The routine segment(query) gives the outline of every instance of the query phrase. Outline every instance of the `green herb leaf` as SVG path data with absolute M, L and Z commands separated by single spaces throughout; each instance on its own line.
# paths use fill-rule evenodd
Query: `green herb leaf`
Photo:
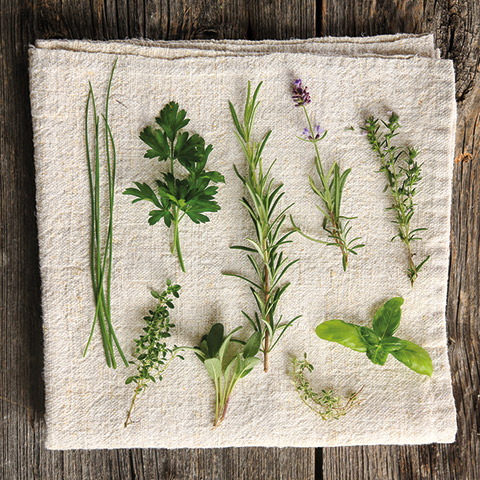
M 378 346 L 374 346 L 368 347 L 368 348 L 366 353 L 368 358 L 374 363 L 380 365 L 384 365 L 388 356 L 389 352 L 383 349 L 381 345 L 376 345 Z
M 146 158 L 154 158 L 158 157 L 158 161 L 165 161 L 169 158 L 170 154 L 170 149 L 165 134 L 159 130 L 153 129 L 148 125 L 140 134 L 140 139 L 151 148 L 147 151 L 144 156 Z
M 359 329 L 356 325 L 339 320 L 331 320 L 319 324 L 316 328 L 316 335 L 322 339 L 338 343 L 351 349 L 360 352 L 366 352 L 368 345 L 361 334 Z
M 215 381 L 216 380 L 221 377 L 222 371 L 222 366 L 220 360 L 216 358 L 209 358 L 205 360 L 204 364 L 211 379 Z
M 245 345 L 243 350 L 243 354 L 244 358 L 255 357 L 255 356 L 258 352 L 260 348 L 262 339 L 262 336 L 260 332 L 254 332 L 250 338 L 247 341 Z
M 377 346 L 379 343 L 379 338 L 372 329 L 369 328 L 364 326 L 360 326 L 362 327 L 358 327 L 360 331 L 360 333 L 365 342 L 370 346 Z
M 394 297 L 386 302 L 376 313 L 373 320 L 373 331 L 381 338 L 391 336 L 396 332 L 400 323 L 401 315 L 401 306 L 403 305 L 404 299 L 400 297 Z
M 392 355 L 399 361 L 415 372 L 421 374 L 431 376 L 433 371 L 432 361 L 428 353 L 421 347 L 411 342 L 404 340 L 406 345 L 403 349 L 391 352 Z
M 215 357 L 219 351 L 221 346 L 223 342 L 224 330 L 224 326 L 220 323 L 215 323 L 212 327 L 207 337 L 208 350 L 210 358 Z
M 188 124 L 190 120 L 186 118 L 186 111 L 182 109 L 179 112 L 179 105 L 175 102 L 172 101 L 166 105 L 161 111 L 159 117 L 155 118 L 157 123 L 164 131 L 168 139 L 172 142 L 175 138 L 179 130 L 183 128 Z
M 389 353 L 403 349 L 406 345 L 406 341 L 393 336 L 391 337 L 386 337 L 382 339 L 380 344 L 382 348 L 386 351 L 391 352 Z

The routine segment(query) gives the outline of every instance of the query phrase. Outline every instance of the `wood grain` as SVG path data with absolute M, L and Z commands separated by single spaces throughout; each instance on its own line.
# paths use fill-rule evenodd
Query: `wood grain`
M 318 0 L 82 0 L 0 0 L 0 293 L 0 335 L 2 339 L 0 383 L 0 479 L 220 479 L 403 479 L 479 479 L 480 438 L 479 397 L 479 306 L 480 190 L 479 184 L 480 134 L 480 4 L 475 0 Z M 128 450 L 49 452 L 42 447 L 44 438 L 40 288 L 35 216 L 35 198 L 32 135 L 29 108 L 27 46 L 37 38 L 80 38 L 103 39 L 142 37 L 155 39 L 202 38 L 284 38 L 320 35 L 368 35 L 401 32 L 417 33 L 433 31 L 443 56 L 455 61 L 458 110 L 457 148 L 453 190 L 452 245 L 447 314 L 455 398 L 458 410 L 459 431 L 456 444 L 406 447 L 364 447 L 323 449 L 273 449 L 255 448 L 198 450 Z

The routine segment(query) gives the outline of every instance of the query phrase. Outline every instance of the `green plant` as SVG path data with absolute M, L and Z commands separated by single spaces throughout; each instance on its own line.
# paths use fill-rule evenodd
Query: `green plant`
M 131 404 L 124 426 L 128 426 L 137 396 L 145 390 L 150 382 L 162 381 L 164 373 L 175 357 L 183 358 L 179 353 L 186 347 L 168 346 L 164 339 L 171 337 L 171 331 L 176 325 L 170 322 L 170 310 L 174 308 L 173 297 L 179 298 L 180 285 L 173 284 L 168 280 L 166 289 L 160 293 L 152 290 L 151 295 L 158 301 L 155 309 L 149 311 L 149 315 L 144 317 L 146 325 L 143 329 L 144 334 L 134 341 L 136 346 L 135 351 L 136 360 L 128 362 L 137 367 L 137 374 L 128 377 L 125 383 L 129 384 L 133 382 L 136 386 Z
M 274 181 L 271 172 L 274 162 L 264 171 L 262 159 L 262 153 L 272 131 L 267 132 L 260 142 L 252 141 L 252 133 L 255 113 L 258 107 L 257 97 L 262 83 L 257 86 L 252 97 L 249 81 L 243 121 L 241 124 L 233 105 L 229 102 L 230 110 L 236 130 L 236 135 L 241 146 L 248 166 L 248 175 L 241 175 L 235 165 L 235 172 L 244 185 L 248 193 L 248 199 L 244 196 L 241 201 L 254 224 L 256 239 L 247 238 L 248 246 L 232 246 L 231 248 L 245 251 L 255 273 L 256 279 L 252 280 L 237 274 L 226 273 L 226 275 L 237 277 L 247 282 L 255 299 L 258 310 L 253 317 L 242 311 L 255 331 L 260 333 L 263 341 L 264 371 L 268 372 L 268 354 L 276 345 L 286 330 L 300 315 L 282 324 L 282 315 L 275 321 L 275 313 L 281 297 L 290 284 L 279 285 L 286 271 L 299 260 L 289 262 L 280 248 L 290 242 L 289 238 L 293 231 L 284 234 L 280 232 L 286 217 L 286 212 L 291 205 L 280 212 L 276 211 L 279 202 L 284 195 L 282 190 L 283 184 L 273 187 Z
M 401 316 L 401 309 L 404 299 L 400 297 L 395 297 L 386 302 L 376 313 L 373 320 L 373 329 L 338 320 L 325 321 L 316 327 L 316 334 L 322 339 L 340 344 L 358 352 L 365 352 L 368 358 L 375 364 L 384 365 L 389 354 L 415 372 L 421 374 L 431 376 L 433 371 L 432 362 L 428 353 L 421 347 L 412 342 L 393 336 L 399 327 Z
M 357 250 L 365 246 L 360 242 L 360 237 L 348 239 L 351 229 L 350 222 L 357 217 L 347 217 L 341 214 L 341 204 L 344 186 L 351 169 L 347 169 L 342 174 L 336 160 L 332 165 L 329 170 L 325 171 L 320 156 L 318 144 L 327 135 L 327 131 L 318 125 L 314 128 L 308 113 L 306 106 L 312 102 L 307 87 L 303 85 L 301 79 L 296 79 L 293 85 L 293 93 L 292 97 L 296 106 L 302 108 L 308 125 L 303 132 L 303 137 L 297 137 L 301 140 L 313 144 L 315 151 L 315 166 L 320 182 L 319 186 L 315 185 L 313 178 L 309 177 L 310 188 L 322 200 L 323 206 L 315 205 L 324 216 L 322 226 L 328 235 L 329 241 L 314 238 L 306 234 L 295 224 L 292 215 L 290 219 L 294 230 L 310 240 L 329 246 L 335 246 L 340 249 L 342 256 L 342 265 L 345 272 L 348 265 L 349 254 L 357 255 Z
M 224 177 L 218 172 L 205 170 L 207 160 L 213 148 L 211 144 L 205 147 L 205 140 L 197 134 L 191 135 L 187 132 L 180 132 L 190 121 L 186 116 L 186 110 L 179 110 L 178 104 L 170 101 L 161 111 L 156 121 L 159 128 L 146 127 L 140 134 L 141 140 L 149 146 L 144 158 L 152 159 L 156 157 L 159 162 L 170 161 L 170 172 L 163 174 L 163 180 L 156 180 L 157 193 L 146 183 L 135 182 L 136 188 L 129 188 L 122 193 L 136 197 L 132 203 L 144 200 L 152 203 L 157 209 L 150 211 L 149 216 L 149 224 L 154 225 L 163 218 L 165 224 L 169 229 L 173 224 L 174 232 L 174 238 L 172 248 L 172 254 L 177 254 L 182 270 L 185 271 L 180 245 L 179 232 L 179 224 L 186 214 L 195 223 L 204 223 L 210 221 L 206 213 L 219 211 L 220 207 L 214 198 L 219 188 L 210 184 L 224 182 Z M 174 165 L 175 159 L 187 172 L 187 177 L 180 179 L 175 176 Z
M 115 60 L 110 74 L 105 101 L 105 111 L 102 123 L 97 113 L 95 98 L 91 82 L 89 82 L 89 88 L 85 112 L 85 141 L 88 172 L 91 212 L 90 249 L 90 269 L 95 305 L 95 313 L 89 337 L 83 354 L 84 358 L 90 345 L 97 320 L 100 328 L 107 366 L 116 368 L 116 362 L 113 345 L 115 345 L 126 367 L 128 364 L 115 334 L 111 319 L 111 293 L 113 234 L 113 218 L 116 165 L 116 150 L 113 136 L 108 119 L 110 94 L 112 82 L 117 60 Z M 101 162 L 100 147 L 100 124 L 104 125 L 105 147 L 105 165 L 108 177 L 108 201 L 105 213 L 101 210 L 101 199 L 104 193 L 100 191 L 100 172 L 104 167 Z M 94 153 L 92 159 L 89 135 L 89 120 L 90 104 L 92 104 L 94 128 Z M 104 214 L 108 217 L 108 223 L 106 239 L 102 244 L 102 218 Z
M 224 337 L 224 326 L 220 323 L 216 323 L 211 328 L 209 333 L 203 337 L 199 346 L 194 348 L 194 352 L 204 365 L 208 374 L 215 384 L 216 400 L 214 427 L 218 426 L 225 418 L 231 394 L 235 386 L 239 380 L 249 374 L 260 361 L 260 360 L 254 356 L 258 353 L 261 343 L 261 336 L 259 332 L 254 332 L 246 343 L 240 341 L 232 338 L 234 333 L 243 327 L 238 327 Z M 241 345 L 241 350 L 232 356 L 231 348 L 233 342 Z
M 416 160 L 418 153 L 415 149 L 408 147 L 399 147 L 392 144 L 393 138 L 398 135 L 397 130 L 401 127 L 399 123 L 399 116 L 395 113 L 391 113 L 388 122 L 378 120 L 373 117 L 368 118 L 363 129 L 366 133 L 370 145 L 381 161 L 381 167 L 379 172 L 385 172 L 387 179 L 385 190 L 389 189 L 394 203 L 387 209 L 395 212 L 395 217 L 393 221 L 398 227 L 398 232 L 392 239 L 399 238 L 406 246 L 409 266 L 407 271 L 412 287 L 421 269 L 431 256 L 428 256 L 417 265 L 414 261 L 414 253 L 412 253 L 412 242 L 420 240 L 419 233 L 428 229 L 423 227 L 411 228 L 411 223 L 415 210 L 414 198 L 417 192 L 417 188 L 421 178 L 421 165 Z
M 307 353 L 304 353 L 304 357 L 301 361 L 294 357 L 291 359 L 292 363 L 291 378 L 296 390 L 304 404 L 318 415 L 323 420 L 338 419 L 346 414 L 360 403 L 359 396 L 364 387 L 357 392 L 350 395 L 346 398 L 340 396 L 336 396 L 332 389 L 322 389 L 320 393 L 314 391 L 305 375 L 305 371 L 312 373 L 315 367 L 307 361 Z

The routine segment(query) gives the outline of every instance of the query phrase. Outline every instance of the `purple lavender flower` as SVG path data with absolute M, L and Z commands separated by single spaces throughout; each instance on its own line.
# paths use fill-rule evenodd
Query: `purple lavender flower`
M 314 129 L 315 135 L 314 139 L 310 132 L 309 128 L 304 128 L 302 135 L 308 139 L 309 140 L 314 140 L 312 139 L 318 140 L 325 131 L 326 130 L 319 125 L 317 125 Z
M 298 79 L 293 82 L 292 89 L 292 98 L 295 102 L 295 106 L 303 106 L 311 103 L 310 95 L 307 87 L 302 85 L 302 79 Z

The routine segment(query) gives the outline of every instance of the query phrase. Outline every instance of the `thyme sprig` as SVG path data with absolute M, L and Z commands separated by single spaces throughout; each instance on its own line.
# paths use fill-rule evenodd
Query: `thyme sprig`
M 280 282 L 289 268 L 299 260 L 289 261 L 281 249 L 286 244 L 291 243 L 289 238 L 293 231 L 282 234 L 280 229 L 284 223 L 289 206 L 277 213 L 277 206 L 284 195 L 283 184 L 275 186 L 271 171 L 275 161 L 264 171 L 262 154 L 272 131 L 267 132 L 260 142 L 253 141 L 252 136 L 255 114 L 259 104 L 257 98 L 262 82 L 259 83 L 252 96 L 249 81 L 244 113 L 243 122 L 240 122 L 233 104 L 229 102 L 230 110 L 236 130 L 236 135 L 241 146 L 248 166 L 248 175 L 242 175 L 234 165 L 235 172 L 246 188 L 249 197 L 243 197 L 241 202 L 247 211 L 254 225 L 256 238 L 247 238 L 248 246 L 234 246 L 230 248 L 245 251 L 255 273 L 255 280 L 236 274 L 226 273 L 228 275 L 240 278 L 248 283 L 255 300 L 257 308 L 253 317 L 242 311 L 256 332 L 261 334 L 263 345 L 261 350 L 264 355 L 264 371 L 268 372 L 268 356 L 285 332 L 301 315 L 297 316 L 286 322 L 282 322 L 283 317 L 276 318 L 275 314 L 280 300 L 290 283 L 281 286 Z
M 165 339 L 171 337 L 171 331 L 176 325 L 170 321 L 170 311 L 174 308 L 173 297 L 179 298 L 180 285 L 173 284 L 168 280 L 166 289 L 160 293 L 152 290 L 151 295 L 158 301 L 155 309 L 149 311 L 149 315 L 143 317 L 147 325 L 142 329 L 145 333 L 139 338 L 134 340 L 136 346 L 135 351 L 135 360 L 128 362 L 137 367 L 137 374 L 127 377 L 125 384 L 135 383 L 136 385 L 130 408 L 124 426 L 127 427 L 131 421 L 131 415 L 138 395 L 145 391 L 150 382 L 161 381 L 167 368 L 176 357 L 184 359 L 179 353 L 187 348 L 167 345 Z
M 85 141 L 87 165 L 88 169 L 91 212 L 90 251 L 90 268 L 94 299 L 96 308 L 89 337 L 83 354 L 84 358 L 90 345 L 97 320 L 100 328 L 107 366 L 117 368 L 113 345 L 115 345 L 125 365 L 129 366 L 117 338 L 111 320 L 111 289 L 112 267 L 113 233 L 113 218 L 116 165 L 116 151 L 114 139 L 108 120 L 110 95 L 112 82 L 117 61 L 116 59 L 112 67 L 107 88 L 103 121 L 101 121 L 97 111 L 93 88 L 90 81 L 85 113 Z M 103 214 L 100 200 L 103 196 L 101 191 L 100 172 L 106 166 L 108 181 L 108 204 Z M 93 157 L 91 153 L 91 146 L 89 131 L 89 121 L 90 105 L 92 108 L 94 127 Z M 100 133 L 101 123 L 104 127 L 105 147 L 105 153 L 104 166 L 101 158 L 100 149 L 101 137 Z M 104 214 L 108 217 L 106 240 L 102 242 L 101 233 L 102 218 Z
M 134 182 L 137 188 L 129 188 L 122 193 L 136 197 L 132 203 L 143 200 L 153 203 L 156 209 L 149 212 L 149 224 L 154 225 L 162 219 L 169 229 L 173 224 L 174 232 L 174 238 L 171 250 L 172 254 L 177 254 L 181 269 L 186 272 L 180 247 L 179 224 L 186 215 L 195 223 L 205 223 L 210 220 L 206 213 L 220 211 L 220 207 L 214 199 L 219 187 L 210 184 L 224 182 L 224 178 L 219 172 L 205 170 L 206 163 L 213 148 L 212 145 L 205 146 L 205 140 L 197 134 L 191 135 L 187 132 L 181 131 L 190 121 L 186 116 L 186 110 L 179 110 L 179 104 L 170 101 L 161 111 L 159 116 L 155 119 L 159 128 L 146 127 L 140 134 L 140 138 L 149 148 L 143 157 L 151 159 L 156 158 L 160 161 L 170 161 L 170 172 L 163 174 L 163 180 L 156 180 L 156 194 L 147 183 Z M 176 178 L 175 173 L 175 159 L 189 174 L 184 178 Z
M 291 214 L 290 219 L 295 231 L 310 240 L 329 246 L 335 246 L 340 249 L 342 256 L 342 265 L 345 272 L 348 265 L 349 254 L 357 255 L 357 250 L 364 247 L 359 236 L 349 240 L 349 235 L 351 231 L 351 221 L 357 217 L 348 217 L 341 214 L 341 204 L 344 186 L 351 169 L 347 169 L 342 174 L 336 160 L 326 172 L 321 160 L 318 144 L 327 135 L 327 131 L 318 125 L 314 128 L 306 106 L 311 103 L 311 98 L 307 87 L 303 85 L 301 80 L 297 79 L 293 85 L 293 93 L 292 98 L 296 106 L 302 108 L 308 125 L 303 132 L 303 137 L 297 137 L 304 141 L 313 144 L 315 152 L 315 166 L 320 182 L 318 187 L 310 175 L 309 181 L 312 191 L 322 200 L 323 206 L 315 205 L 324 216 L 322 226 L 328 235 L 329 241 L 318 239 L 304 233 L 295 223 Z
M 398 226 L 398 232 L 391 240 L 398 238 L 404 243 L 407 250 L 408 260 L 407 274 L 412 288 L 420 270 L 429 259 L 430 255 L 417 264 L 413 261 L 415 255 L 412 251 L 412 243 L 421 239 L 418 233 L 428 229 L 423 227 L 412 228 L 411 224 L 416 205 L 414 201 L 418 185 L 421 180 L 421 165 L 417 161 L 418 152 L 414 148 L 397 146 L 392 143 L 393 138 L 398 135 L 397 131 L 401 126 L 399 122 L 399 116 L 392 111 L 387 122 L 377 119 L 372 116 L 367 119 L 363 129 L 366 133 L 370 145 L 381 161 L 381 167 L 379 172 L 385 172 L 387 179 L 385 190 L 390 190 L 393 203 L 387 210 L 391 210 L 396 214 L 392 222 Z
M 347 397 L 337 396 L 332 389 L 322 389 L 320 393 L 314 391 L 304 372 L 313 372 L 314 367 L 307 359 L 307 354 L 304 352 L 304 357 L 301 361 L 295 357 L 291 358 L 292 365 L 291 376 L 292 382 L 303 403 L 314 412 L 323 420 L 338 419 L 360 404 L 359 396 L 364 387 L 357 392 L 353 393 Z

